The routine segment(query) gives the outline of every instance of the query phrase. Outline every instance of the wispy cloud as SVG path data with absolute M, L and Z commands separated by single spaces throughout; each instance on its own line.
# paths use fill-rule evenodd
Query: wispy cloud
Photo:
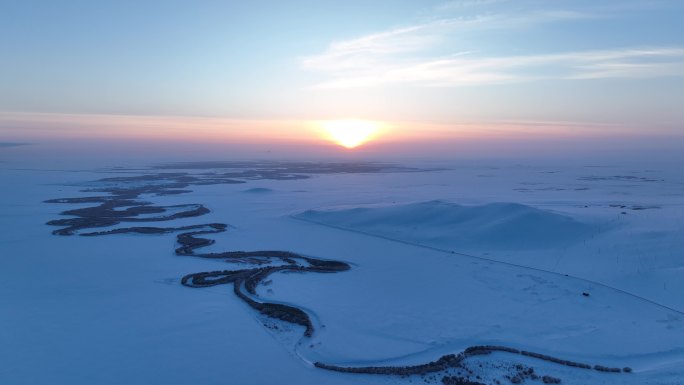
M 468 33 L 494 29 L 515 29 L 546 23 L 602 17 L 588 12 L 555 9 L 523 13 L 492 13 L 461 17 L 442 17 L 423 23 L 388 30 L 352 39 L 332 43 L 324 52 L 301 59 L 305 69 L 326 74 L 329 79 L 317 84 L 315 88 L 348 88 L 398 84 L 429 87 L 445 87 L 509 83 L 548 79 L 640 78 L 684 75 L 684 48 L 674 47 L 620 48 L 551 53 L 547 52 L 497 56 L 467 49 L 474 44 L 463 39 Z M 438 12 L 447 12 L 452 9 L 500 3 L 504 0 L 466 1 L 447 2 Z M 457 51 L 452 48 L 460 46 L 465 49 Z M 453 50 L 445 52 L 447 46 Z
M 0 149 L 5 148 L 30 145 L 28 144 L 30 143 L 11 142 L 0 142 Z
M 404 84 L 417 86 L 439 87 L 496 84 L 552 79 L 641 78 L 684 75 L 684 48 L 654 48 L 573 52 L 557 54 L 494 57 L 482 58 L 465 52 L 460 56 L 429 59 L 398 63 L 383 63 L 377 62 L 371 66 L 361 66 L 343 71 L 333 70 L 333 79 L 317 86 L 323 88 L 343 88 L 398 84 Z
M 400 59 L 408 54 L 416 54 L 438 46 L 454 37 L 458 33 L 476 30 L 509 28 L 540 23 L 547 23 L 560 20 L 587 18 L 592 16 L 573 11 L 546 11 L 520 15 L 479 15 L 466 17 L 444 18 L 433 20 L 428 22 L 384 31 L 352 39 L 332 43 L 323 53 L 306 57 L 302 59 L 303 66 L 308 69 L 326 71 L 338 71 L 348 69 L 355 69 L 376 64 L 380 61 Z

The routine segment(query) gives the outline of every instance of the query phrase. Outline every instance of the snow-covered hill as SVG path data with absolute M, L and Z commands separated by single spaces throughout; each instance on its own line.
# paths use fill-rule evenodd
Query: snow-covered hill
M 598 227 L 593 224 L 581 222 L 569 216 L 516 203 L 496 203 L 474 206 L 465 206 L 437 200 L 410 204 L 379 207 L 363 207 L 344 209 L 322 210 L 309 210 L 297 215 L 298 218 L 321 223 L 419 243 L 426 243 L 437 246 L 465 249 L 484 248 L 492 250 L 499 249 L 535 249 L 565 246 L 578 241 L 597 231 Z

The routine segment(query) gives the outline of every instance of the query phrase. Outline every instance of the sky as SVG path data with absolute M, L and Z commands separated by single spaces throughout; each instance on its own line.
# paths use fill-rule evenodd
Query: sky
M 504 141 L 591 137 L 614 139 L 684 137 L 684 5 L 680 0 L 497 0 L 413 1 L 402 0 L 346 1 L 195 1 L 1 0 L 0 9 L 0 142 L 35 142 L 48 138 L 70 140 L 89 138 L 200 141 L 228 141 L 314 143 L 324 137 L 316 131 L 317 121 L 357 119 L 381 122 L 383 135 L 377 135 L 377 142 L 456 141 Z

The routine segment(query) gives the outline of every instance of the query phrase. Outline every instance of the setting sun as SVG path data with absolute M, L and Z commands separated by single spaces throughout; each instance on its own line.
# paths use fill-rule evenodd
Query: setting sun
M 373 139 L 378 132 L 379 128 L 379 124 L 371 121 L 357 120 L 336 120 L 320 123 L 325 132 L 329 140 L 349 149 L 357 147 Z

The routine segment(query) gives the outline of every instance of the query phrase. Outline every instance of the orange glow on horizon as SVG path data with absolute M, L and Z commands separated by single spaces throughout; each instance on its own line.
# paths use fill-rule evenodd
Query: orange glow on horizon
M 245 119 L 175 116 L 143 116 L 0 112 L 0 131 L 5 141 L 36 143 L 52 141 L 101 140 L 108 143 L 116 141 L 150 145 L 168 143 L 207 145 L 248 145 L 271 150 L 282 147 L 306 149 L 310 151 L 329 151 L 324 143 L 336 143 L 344 151 L 352 151 L 372 141 L 379 143 L 371 149 L 377 152 L 408 151 L 424 151 L 429 154 L 432 148 L 442 148 L 448 145 L 463 146 L 480 143 L 496 143 L 502 146 L 519 142 L 533 142 L 541 140 L 555 140 L 593 138 L 605 138 L 619 127 L 622 136 L 640 137 L 640 126 L 627 127 L 604 124 L 577 122 L 536 122 L 532 121 L 470 122 L 447 122 L 348 120 L 315 120 L 293 119 L 285 120 Z M 661 135 L 674 135 L 678 133 L 661 131 Z

